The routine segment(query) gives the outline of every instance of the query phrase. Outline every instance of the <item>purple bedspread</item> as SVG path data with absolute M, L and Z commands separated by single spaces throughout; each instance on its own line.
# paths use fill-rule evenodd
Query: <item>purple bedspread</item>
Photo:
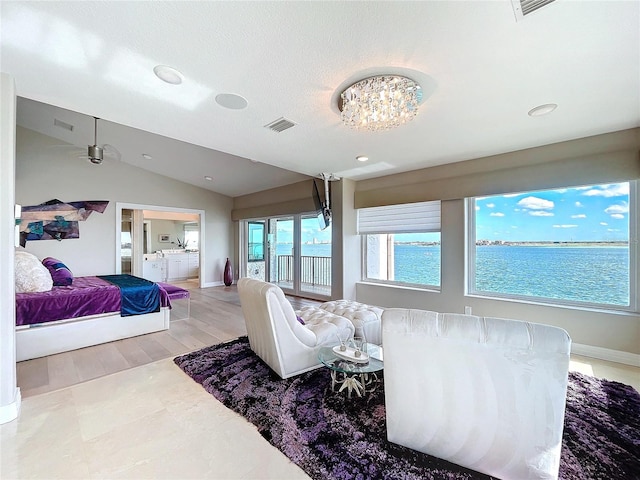
M 51 291 L 34 293 L 16 293 L 16 326 L 30 325 L 60 320 L 114 312 L 120 313 L 121 303 L 120 289 L 111 283 L 94 276 L 75 277 L 71 286 L 54 286 Z M 170 306 L 170 302 L 166 291 L 160 286 L 161 302 L 162 307 Z

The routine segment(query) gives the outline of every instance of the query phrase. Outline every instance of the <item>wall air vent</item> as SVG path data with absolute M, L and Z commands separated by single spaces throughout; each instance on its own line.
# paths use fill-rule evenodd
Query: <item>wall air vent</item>
M 74 130 L 74 126 L 65 122 L 62 121 L 56 118 L 54 118 L 54 126 L 56 126 L 64 129 L 69 131 L 73 131 Z
M 283 117 L 278 119 L 264 126 L 264 127 L 269 129 L 274 132 L 279 133 L 292 127 L 296 125 L 295 123 Z
M 556 0 L 511 0 L 514 11 L 516 17 L 516 21 L 521 21 L 525 16 L 530 14 L 547 5 L 555 1 Z

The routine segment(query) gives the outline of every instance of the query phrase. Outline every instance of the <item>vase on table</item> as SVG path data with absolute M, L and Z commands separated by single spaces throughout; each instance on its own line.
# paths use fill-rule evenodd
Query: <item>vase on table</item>
M 223 280 L 225 285 L 228 286 L 232 285 L 233 281 L 233 271 L 231 263 L 229 259 L 230 258 L 227 258 L 224 270 Z

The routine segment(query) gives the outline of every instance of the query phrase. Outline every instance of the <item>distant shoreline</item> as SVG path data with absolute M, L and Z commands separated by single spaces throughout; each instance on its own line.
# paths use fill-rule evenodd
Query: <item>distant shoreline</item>
M 591 241 L 577 242 L 573 241 L 559 242 L 550 241 L 526 242 L 500 241 L 487 241 L 481 240 L 476 242 L 476 246 L 524 246 L 547 247 L 629 247 L 629 241 L 617 241 L 601 242 Z
M 629 241 L 621 241 L 599 242 L 594 241 L 574 242 L 533 241 L 524 241 L 520 242 L 514 241 L 506 241 L 496 240 L 492 241 L 488 240 L 476 240 L 476 246 L 521 246 L 544 247 L 629 247 Z M 395 242 L 399 245 L 437 246 L 441 244 L 438 242 Z

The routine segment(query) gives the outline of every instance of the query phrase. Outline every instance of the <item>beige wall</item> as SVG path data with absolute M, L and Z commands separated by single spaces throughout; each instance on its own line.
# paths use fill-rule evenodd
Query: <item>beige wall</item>
M 116 244 L 116 202 L 205 211 L 206 264 L 202 266 L 201 273 L 206 284 L 218 284 L 222 282 L 224 264 L 227 257 L 233 258 L 233 236 L 231 214 L 233 200 L 229 197 L 190 185 L 131 166 L 123 162 L 111 162 L 107 160 L 99 167 L 77 157 L 71 149 L 57 147 L 59 141 L 32 131 L 18 127 L 17 132 L 16 177 L 16 201 L 24 205 L 35 205 L 55 198 L 64 201 L 93 200 L 109 200 L 109 205 L 103 214 L 94 213 L 79 225 L 80 238 L 58 242 L 52 240 L 27 242 L 27 250 L 40 257 L 53 256 L 66 263 L 75 275 L 111 274 L 115 272 Z

